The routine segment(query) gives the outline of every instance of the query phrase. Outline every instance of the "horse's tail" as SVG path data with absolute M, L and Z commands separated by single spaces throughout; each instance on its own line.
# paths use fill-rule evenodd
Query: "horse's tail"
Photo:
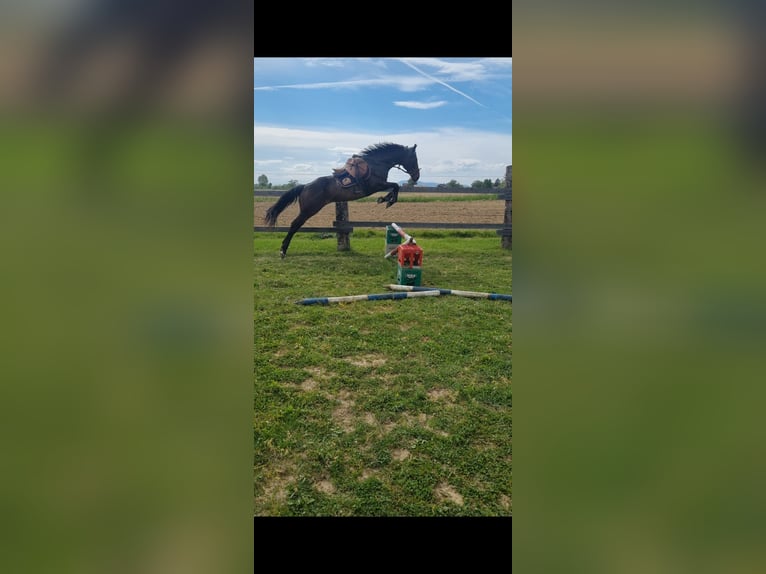
M 300 184 L 281 195 L 275 204 L 267 210 L 264 220 L 268 226 L 275 226 L 278 216 L 290 205 L 296 201 L 303 190 L 305 186 Z

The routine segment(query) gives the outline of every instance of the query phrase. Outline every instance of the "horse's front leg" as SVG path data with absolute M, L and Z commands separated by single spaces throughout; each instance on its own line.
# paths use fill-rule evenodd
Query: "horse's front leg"
M 387 186 L 391 186 L 392 188 L 390 192 L 384 196 L 377 199 L 377 203 L 381 203 L 386 202 L 386 208 L 391 206 L 398 201 L 398 193 L 400 189 L 399 185 L 395 183 L 387 182 Z

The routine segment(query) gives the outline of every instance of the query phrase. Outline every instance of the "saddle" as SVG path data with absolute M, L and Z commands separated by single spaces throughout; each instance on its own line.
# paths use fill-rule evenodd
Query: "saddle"
M 361 185 L 361 182 L 369 179 L 370 175 L 369 164 L 359 156 L 355 155 L 348 159 L 343 168 L 333 168 L 333 175 L 339 180 L 340 184 L 343 188 L 347 188 L 352 187 L 358 184 Z

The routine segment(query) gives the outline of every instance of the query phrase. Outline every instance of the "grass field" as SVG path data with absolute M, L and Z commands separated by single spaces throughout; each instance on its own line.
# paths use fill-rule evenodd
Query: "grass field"
M 335 238 L 308 233 L 296 234 L 286 260 L 278 257 L 282 234 L 258 233 L 254 236 L 254 507 L 255 516 L 509 516 L 512 508 L 512 403 L 511 376 L 512 302 L 449 296 L 305 306 L 295 304 L 302 298 L 388 292 L 385 286 L 395 282 L 396 262 L 384 258 L 384 231 L 361 230 L 351 235 L 352 252 L 337 252 Z M 511 293 L 511 251 L 500 249 L 500 239 L 493 231 L 461 232 L 418 230 L 417 241 L 424 250 L 422 285 L 487 292 Z

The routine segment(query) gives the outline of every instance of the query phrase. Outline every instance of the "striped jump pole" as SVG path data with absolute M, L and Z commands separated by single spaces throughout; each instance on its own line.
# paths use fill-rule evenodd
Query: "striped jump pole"
M 415 242 L 414 238 L 408 234 L 399 226 L 396 223 L 392 222 L 391 225 L 394 230 L 403 238 L 405 243 L 412 241 L 414 244 Z
M 400 226 L 393 222 L 392 221 L 391 226 L 404 240 L 403 245 L 411 244 L 416 245 L 417 243 L 414 238 L 405 232 Z M 400 245 L 385 254 L 384 258 L 388 258 L 397 253 Z
M 405 285 L 389 284 L 388 288 L 395 291 L 400 291 L 413 293 L 435 291 L 443 295 L 453 295 L 476 298 L 484 298 L 492 300 L 503 300 L 512 301 L 512 295 L 499 294 L 495 293 L 488 293 L 447 289 L 443 289 L 435 287 L 413 286 Z
M 296 304 L 307 305 L 318 304 L 327 305 L 331 303 L 338 303 L 367 300 L 372 301 L 380 300 L 401 299 L 424 296 L 438 296 L 442 294 L 437 290 L 425 290 L 427 291 L 373 294 L 355 295 L 348 296 L 328 297 L 308 298 L 297 301 Z

